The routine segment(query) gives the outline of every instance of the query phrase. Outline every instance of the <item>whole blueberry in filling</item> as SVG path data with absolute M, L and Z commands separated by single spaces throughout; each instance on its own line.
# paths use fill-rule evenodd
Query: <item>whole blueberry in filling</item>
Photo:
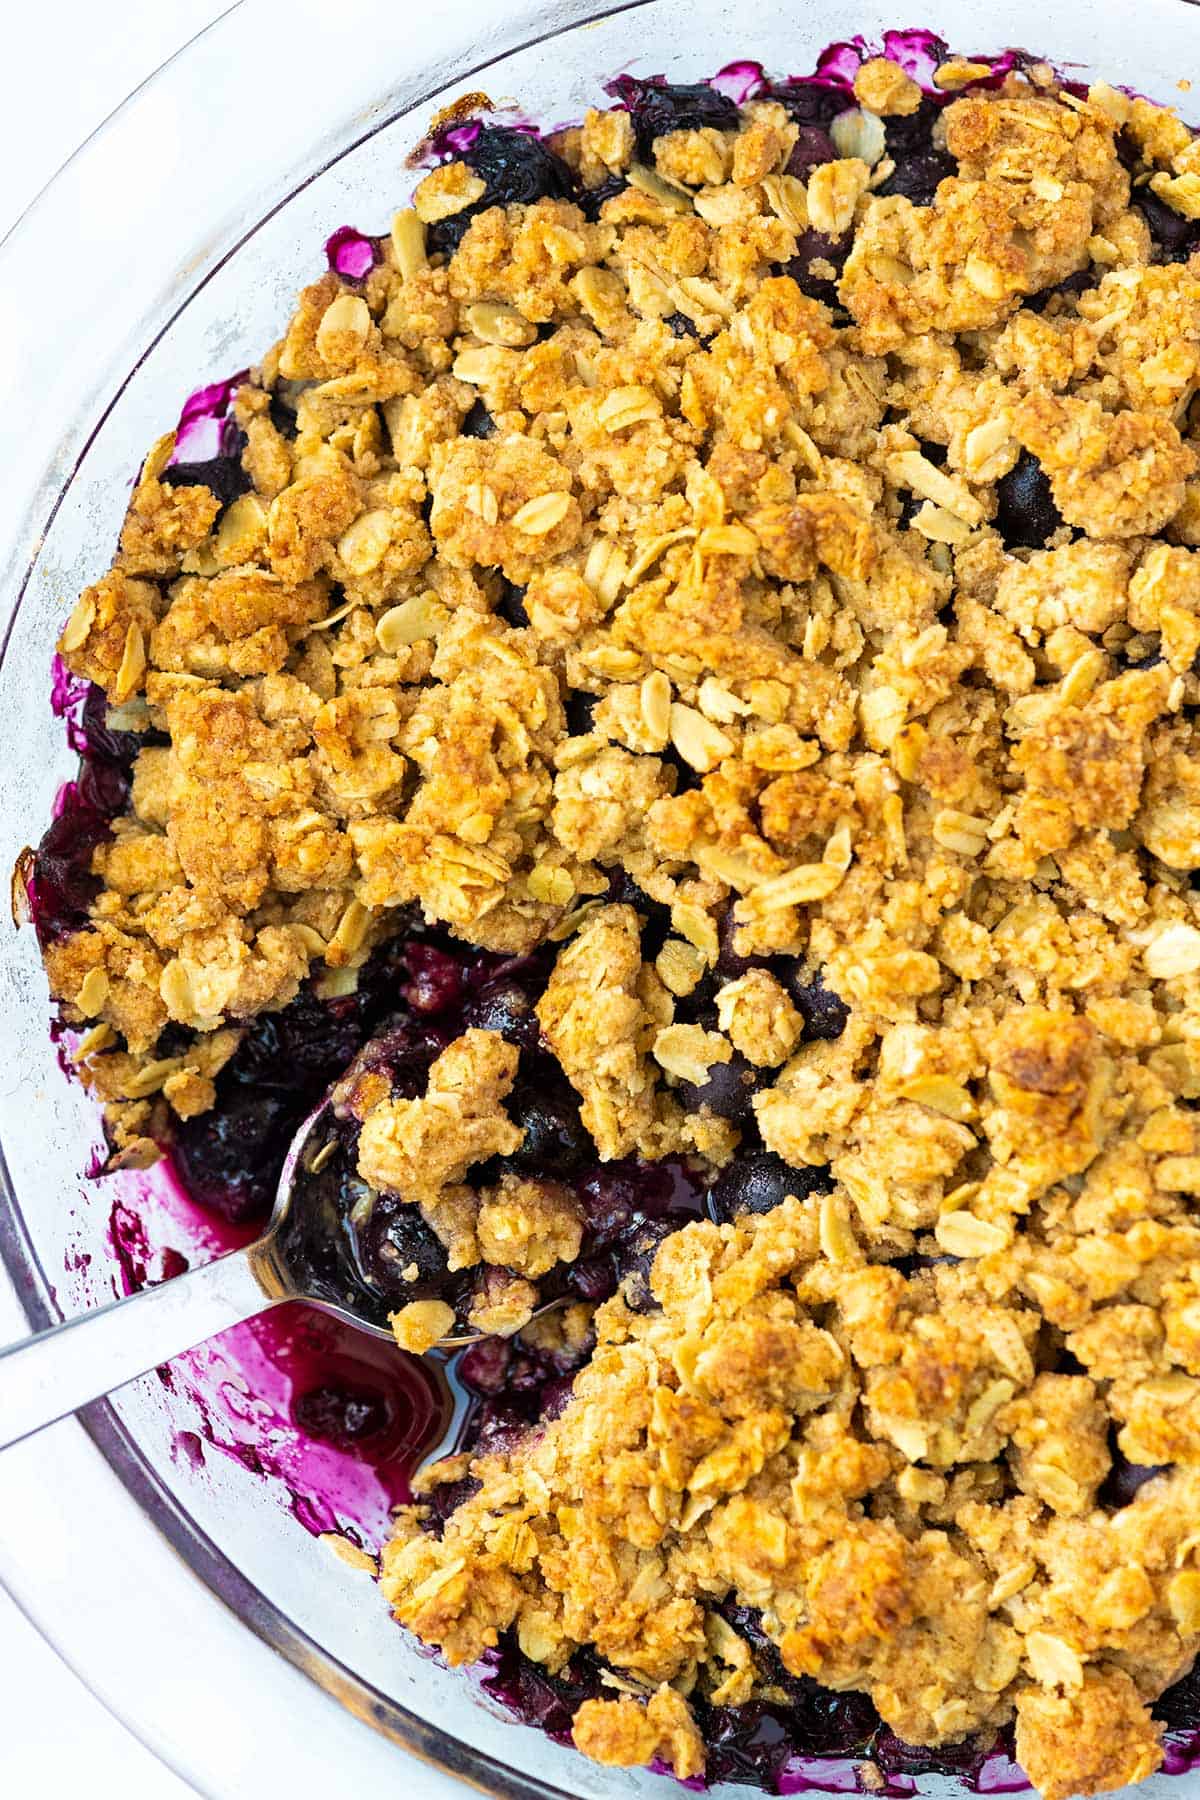
M 472 219 L 487 208 L 518 203 L 529 204 L 545 197 L 567 198 L 575 192 L 571 171 L 536 134 L 501 125 L 482 125 L 463 158 L 485 185 L 486 193 L 466 207 L 430 225 L 427 235 L 428 247 L 448 255 L 457 248 Z
M 824 1167 L 793 1167 L 772 1152 L 762 1151 L 739 1157 L 717 1177 L 709 1191 L 709 1203 L 717 1218 L 727 1222 L 743 1214 L 763 1214 L 771 1211 L 789 1197 L 804 1198 L 809 1194 L 829 1191 L 833 1184 L 829 1170 Z
M 738 110 L 733 101 L 706 83 L 672 84 L 661 79 L 645 80 L 623 74 L 611 84 L 611 92 L 625 104 L 632 120 L 639 150 L 646 153 L 658 137 L 673 131 L 708 128 L 725 129 L 737 124 Z
M 1024 450 L 1013 469 L 997 483 L 997 527 L 1009 547 L 1040 548 L 1063 523 L 1052 496 L 1049 480 L 1037 459 Z

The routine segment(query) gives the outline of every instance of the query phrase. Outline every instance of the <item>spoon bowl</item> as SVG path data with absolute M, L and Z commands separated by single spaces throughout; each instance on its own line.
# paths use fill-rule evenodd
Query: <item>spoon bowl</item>
M 203 1266 L 79 1316 L 0 1350 L 0 1449 L 4 1449 L 213 1336 L 285 1302 L 299 1299 L 374 1337 L 394 1342 L 382 1295 L 372 1318 L 367 1295 L 352 1297 L 304 1267 L 304 1229 L 300 1203 L 307 1178 L 318 1171 L 317 1159 L 330 1147 L 331 1103 L 327 1097 L 299 1126 L 284 1160 L 268 1227 L 253 1243 Z M 445 1338 L 434 1349 L 454 1349 L 479 1341 L 480 1332 Z M 533 1315 L 538 1317 L 564 1303 L 553 1299 Z

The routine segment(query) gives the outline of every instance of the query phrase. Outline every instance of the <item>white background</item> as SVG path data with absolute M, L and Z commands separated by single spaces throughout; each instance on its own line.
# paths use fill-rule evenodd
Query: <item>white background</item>
M 227 7 L 223 0 L 53 0 L 5 8 L 5 95 L 0 111 L 0 238 L 73 150 L 144 78 Z M 189 1800 L 193 1790 L 163 1766 L 94 1700 L 0 1591 L 0 1794 L 66 1800 L 84 1792 L 90 1800 Z M 406 1790 L 419 1800 L 422 1777 L 416 1765 L 406 1772 Z M 250 0 L 254 3 L 286 6 L 286 0 Z

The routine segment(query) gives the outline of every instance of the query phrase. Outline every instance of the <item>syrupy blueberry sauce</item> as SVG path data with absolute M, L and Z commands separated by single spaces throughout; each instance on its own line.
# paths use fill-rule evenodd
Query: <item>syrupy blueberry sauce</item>
M 750 1103 L 760 1074 L 737 1058 L 680 1099 L 736 1121 L 743 1133 L 741 1157 L 706 1189 L 684 1163 L 597 1165 L 573 1093 L 540 1041 L 535 1010 L 553 955 L 506 960 L 473 950 L 411 917 L 370 960 L 353 995 L 324 1000 L 311 984 L 283 1012 L 253 1020 L 219 1081 L 215 1108 L 175 1128 L 162 1164 L 144 1176 L 124 1176 L 108 1220 L 114 1291 L 127 1293 L 185 1272 L 189 1263 L 246 1244 L 266 1220 L 293 1132 L 356 1056 L 388 1072 L 394 1093 L 418 1093 L 439 1050 L 471 1025 L 502 1032 L 522 1053 L 509 1111 L 526 1135 L 518 1153 L 471 1172 L 481 1185 L 510 1170 L 571 1182 L 587 1218 L 581 1255 L 543 1280 L 542 1296 L 603 1300 L 623 1281 L 630 1305 L 652 1308 L 649 1273 L 660 1240 L 689 1219 L 766 1211 L 796 1189 L 797 1175 L 760 1143 Z M 375 1546 L 423 1460 L 451 1449 L 501 1450 L 562 1409 L 587 1346 L 555 1354 L 492 1338 L 440 1360 L 418 1360 L 295 1302 L 229 1332 L 158 1372 L 166 1388 L 184 1380 L 200 1426 L 175 1432 L 174 1458 L 197 1472 L 216 1454 L 283 1485 L 294 1517 L 310 1532 L 336 1531 Z M 724 1615 L 752 1647 L 769 1697 L 734 1710 L 692 1701 L 709 1749 L 708 1778 L 789 1794 L 814 1791 L 914 1794 L 919 1775 L 941 1772 L 982 1795 L 1025 1789 L 1008 1736 L 931 1751 L 901 1743 L 862 1694 L 835 1694 L 788 1675 L 754 1611 L 727 1603 Z M 732 62 L 709 81 L 683 85 L 622 74 L 607 90 L 630 113 L 641 154 L 665 130 L 731 125 L 745 100 L 767 94 L 784 105 L 800 129 L 788 171 L 801 178 L 838 155 L 830 127 L 854 103 L 853 78 L 864 56 L 884 51 L 919 83 L 927 96 L 915 114 L 886 120 L 886 153 L 896 166 L 879 190 L 925 206 L 955 166 L 934 136 L 940 112 L 950 99 L 932 80 L 947 47 L 930 32 L 912 29 L 828 46 L 811 76 L 771 79 L 757 62 Z M 347 1296 L 378 1322 L 408 1298 L 438 1294 L 465 1317 L 479 1273 L 446 1274 L 441 1247 L 414 1207 L 368 1192 L 356 1175 L 354 1122 L 331 1122 L 332 1153 L 306 1182 L 289 1249 L 314 1292 Z M 22 870 L 39 939 L 45 944 L 82 926 L 97 886 L 89 860 L 128 800 L 133 758 L 153 737 L 110 728 L 101 691 L 77 682 L 55 661 L 52 703 L 81 759 L 37 851 Z M 450 254 L 474 215 L 488 206 L 555 196 L 576 199 L 590 218 L 625 179 L 583 192 L 568 165 L 534 126 L 455 119 L 426 143 L 433 160 L 463 155 L 486 185 L 478 203 L 429 229 L 429 249 Z M 565 1744 L 579 1702 L 602 1691 L 600 1665 L 585 1651 L 551 1677 L 504 1640 L 481 1673 L 484 1691 L 509 1712 Z M 244 438 L 227 414 L 239 375 L 190 396 L 164 482 L 208 485 L 225 507 L 250 485 L 241 460 Z M 848 1012 L 814 969 L 793 958 L 740 957 L 727 919 L 716 969 L 678 1009 L 678 1017 L 711 1026 L 716 986 L 755 965 L 772 969 L 803 1015 L 806 1041 L 836 1039 Z M 1061 523 L 1040 465 L 1027 453 L 998 485 L 998 526 L 1009 547 L 1040 545 Z M 1183 1680 L 1160 1701 L 1170 1774 L 1200 1764 L 1200 1674 Z M 849 246 L 809 229 L 785 269 L 808 295 L 838 307 L 837 280 Z M 1184 260 L 1200 243 L 1200 227 L 1139 190 L 1156 262 Z M 344 225 L 325 244 L 329 266 L 349 281 L 364 280 L 379 258 L 377 240 Z M 1117 1453 L 1098 1503 L 1120 1508 L 1159 1470 L 1130 1466 Z M 667 915 L 617 871 L 610 898 L 636 906 L 652 947 L 666 937 Z M 435 1531 L 475 1485 L 469 1476 L 430 1497 Z M 1013 49 L 987 58 L 990 86 L 1035 59 Z M 1038 310 L 1079 287 L 1075 277 L 1027 303 Z M 463 428 L 482 437 L 495 429 L 481 402 Z M 188 1034 L 170 1026 L 157 1048 L 165 1056 L 185 1048 Z M 572 729 L 588 729 L 586 696 L 573 696 Z M 187 1237 L 188 1257 L 162 1241 L 164 1223 Z M 803 1192 L 824 1191 L 828 1171 L 804 1171 Z M 524 623 L 520 589 L 501 602 L 514 623 Z M 295 426 L 282 397 L 276 424 L 290 436 Z M 695 329 L 678 314 L 666 322 L 681 337 Z

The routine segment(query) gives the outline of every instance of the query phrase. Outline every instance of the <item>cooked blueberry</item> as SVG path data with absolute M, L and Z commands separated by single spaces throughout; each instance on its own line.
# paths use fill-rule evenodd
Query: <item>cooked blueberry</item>
M 1145 1483 L 1155 1477 L 1169 1472 L 1169 1466 L 1151 1466 L 1132 1464 L 1115 1449 L 1109 1472 L 1096 1497 L 1102 1506 L 1118 1509 L 1130 1504 Z
M 746 1640 L 754 1650 L 773 1653 L 775 1648 L 764 1629 L 760 1610 L 729 1599 L 718 1608 L 721 1615 L 739 1635 Z
M 580 1118 L 578 1098 L 561 1077 L 556 1081 L 547 1071 L 545 1079 L 518 1080 L 506 1105 L 509 1116 L 524 1129 L 524 1139 L 519 1149 L 506 1159 L 508 1166 L 533 1174 L 564 1176 L 573 1173 L 595 1158 L 592 1142 Z
M 991 1750 L 994 1738 L 986 1736 L 971 1736 L 958 1743 L 941 1745 L 935 1748 L 911 1745 L 902 1740 L 885 1725 L 877 1732 L 873 1747 L 873 1758 L 880 1770 L 889 1775 L 914 1776 L 934 1771 L 970 1779 L 977 1776 Z
M 512 1450 L 529 1429 L 529 1422 L 513 1409 L 499 1401 L 488 1399 L 480 1409 L 473 1448 L 478 1455 L 496 1455 Z
M 814 1193 L 829 1192 L 833 1184 L 828 1167 L 792 1167 L 771 1151 L 762 1151 L 738 1158 L 719 1174 L 710 1189 L 709 1202 L 718 1219 L 726 1222 L 743 1213 L 763 1214 L 772 1210 L 790 1196 L 803 1199 Z
M 1045 310 L 1051 300 L 1057 296 L 1070 297 L 1084 293 L 1096 285 L 1097 276 L 1090 268 L 1076 272 L 1050 287 L 1039 291 L 1025 300 L 1024 305 L 1027 310 L 1039 313 Z
M 771 1793 L 778 1792 L 780 1777 L 795 1748 L 793 1735 L 783 1711 L 758 1700 L 752 1699 L 736 1707 L 708 1707 L 705 1714 L 704 1731 L 707 1754 L 705 1774 L 708 1780 L 760 1787 Z
M 806 182 L 812 170 L 819 165 L 837 160 L 838 152 L 829 133 L 818 126 L 801 126 L 786 166 L 786 173 Z
M 909 200 L 914 206 L 923 207 L 932 205 L 940 182 L 957 174 L 957 165 L 953 157 L 946 152 L 930 148 L 907 155 L 898 160 L 893 171 L 876 191 L 881 196 L 899 195 Z
M 1134 189 L 1131 203 L 1143 213 L 1154 247 L 1153 261 L 1160 263 L 1185 262 L 1200 242 L 1200 223 L 1186 218 L 1172 208 L 1146 185 Z
M 1195 1747 L 1197 1721 L 1200 1717 L 1200 1669 L 1195 1668 L 1155 1700 L 1152 1709 L 1153 1715 L 1165 1723 L 1169 1730 L 1185 1732 L 1184 1748 L 1189 1757 L 1187 1768 L 1193 1766 L 1191 1760 Z
M 113 729 L 108 723 L 108 702 L 103 690 L 94 684 L 90 684 L 83 705 L 80 721 L 87 762 L 107 764 L 127 781 L 129 768 L 134 758 L 151 739 L 151 735 Z M 115 810 L 124 807 L 127 797 L 127 788 L 123 788 L 118 796 L 115 788 L 106 797 L 111 799 Z
M 467 1027 L 498 1032 L 523 1050 L 534 1050 L 538 1044 L 539 1028 L 532 1000 L 528 992 L 515 981 L 501 979 L 482 988 L 466 1007 L 463 1021 Z
M 573 1390 L 574 1374 L 569 1374 L 555 1379 L 546 1383 L 541 1392 L 539 1408 L 539 1417 L 544 1421 L 549 1421 L 559 1416 L 571 1399 Z
M 163 469 L 159 478 L 167 486 L 205 486 L 215 495 L 223 508 L 250 489 L 251 481 L 241 462 L 241 452 L 246 442 L 245 435 L 239 431 L 228 434 L 228 448 L 223 454 L 201 461 L 176 463 Z
M 680 1228 L 681 1220 L 669 1218 L 647 1219 L 632 1229 L 617 1253 L 617 1272 L 622 1283 L 625 1301 L 632 1311 L 645 1312 L 652 1310 L 657 1304 L 650 1290 L 650 1277 L 655 1257 L 663 1240 Z
M 739 1052 L 734 1051 L 728 1062 L 710 1065 L 708 1079 L 702 1083 L 681 1082 L 676 1092 L 687 1112 L 707 1111 L 732 1122 L 743 1122 L 750 1114 L 752 1098 L 760 1079 L 759 1073 Z
M 570 168 L 534 134 L 507 126 L 483 125 L 464 154 L 465 163 L 486 183 L 486 192 L 469 207 L 427 227 L 428 249 L 450 255 L 458 246 L 474 216 L 490 207 L 519 203 L 530 204 L 544 197 L 570 198 L 575 191 Z
M 277 1013 L 258 1015 L 250 1024 L 235 1055 L 223 1073 L 230 1079 L 295 1095 L 299 1104 L 316 1095 L 347 1066 L 358 1047 L 363 1032 L 360 1004 L 355 996 L 327 1003 L 316 998 L 306 987 L 289 1006 Z
M 601 208 L 607 200 L 624 191 L 628 184 L 623 175 L 615 174 L 607 177 L 598 186 L 591 188 L 582 187 L 577 190 L 575 197 L 577 203 L 587 219 L 593 222 L 598 220 Z
M 29 885 L 30 901 L 38 936 L 43 946 L 85 925 L 89 908 L 100 887 L 100 880 L 91 870 L 92 851 L 110 836 L 109 816 L 79 802 L 72 804 L 69 789 L 67 801 L 61 814 L 45 832 L 36 850 Z
M 644 80 L 630 75 L 620 75 L 608 90 L 625 103 L 633 124 L 639 152 L 644 156 L 649 152 L 655 139 L 672 131 L 710 127 L 723 130 L 736 128 L 739 120 L 738 109 L 732 100 L 706 84 L 671 84 L 661 78 Z
M 506 1387 L 513 1349 L 509 1340 L 496 1337 L 485 1337 L 464 1351 L 457 1365 L 457 1377 L 476 1394 L 487 1396 L 497 1395 Z
M 591 731 L 593 714 L 599 697 L 576 690 L 571 690 L 566 701 L 566 720 L 569 734 L 576 736 L 586 735 Z
M 837 304 L 837 283 L 850 248 L 851 238 L 849 232 L 837 241 L 811 227 L 800 233 L 796 240 L 796 255 L 783 265 L 783 272 L 792 277 L 805 295 L 831 305 Z M 825 263 L 834 271 L 831 276 L 824 267 Z
M 174 1139 L 174 1156 L 189 1195 L 235 1224 L 266 1216 L 273 1203 L 279 1173 L 289 1142 L 304 1113 L 289 1096 L 264 1090 L 236 1089 L 223 1097 L 218 1108 L 177 1124 Z
M 269 400 L 268 415 L 276 430 L 289 442 L 297 436 L 296 410 L 277 392 L 272 392 Z
M 1063 522 L 1053 499 L 1050 483 L 1039 461 L 1030 453 L 1024 450 L 1013 469 L 997 483 L 998 508 L 995 523 L 1007 547 L 1041 548 Z
M 489 1696 L 525 1724 L 534 1726 L 559 1743 L 570 1744 L 573 1714 L 583 1700 L 602 1693 L 599 1676 L 586 1653 L 576 1653 L 569 1664 L 552 1677 L 524 1656 L 511 1636 L 506 1634 L 492 1658 L 493 1670 L 484 1676 L 481 1684 Z
M 792 999 L 804 1020 L 804 1041 L 832 1041 L 841 1036 L 849 1016 L 849 1007 L 835 992 L 825 986 L 819 973 L 811 979 L 805 979 L 802 963 L 796 962 L 783 978 Z
M 477 399 L 472 405 L 463 419 L 459 429 L 461 437 L 489 438 L 495 435 L 496 426 L 491 414 L 481 399 Z
M 401 995 L 415 1011 L 424 1014 L 439 1014 L 459 1004 L 463 994 L 464 972 L 462 961 L 426 943 L 410 942 L 404 948 L 404 959 L 411 977 L 400 988 Z
M 768 966 L 768 959 L 760 955 L 745 956 L 738 953 L 734 946 L 740 928 L 735 918 L 732 905 L 721 916 L 718 927 L 719 950 L 715 970 L 717 975 L 726 981 L 736 979 L 752 968 Z
M 440 1483 L 422 1498 L 422 1503 L 429 1507 L 433 1529 L 440 1536 L 450 1515 L 462 1504 L 478 1492 L 482 1485 L 479 1479 L 468 1475 L 461 1478 L 457 1481 Z
M 664 317 L 663 323 L 669 327 L 677 338 L 688 338 L 699 339 L 699 333 L 695 323 L 685 314 L 678 311 Z
M 825 82 L 816 82 L 801 79 L 772 88 L 770 97 L 782 104 L 792 119 L 802 126 L 828 127 L 834 118 L 847 109 L 851 102 L 846 92 Z
M 364 1278 L 384 1295 L 404 1298 L 414 1293 L 429 1292 L 445 1284 L 447 1274 L 445 1249 L 416 1205 L 386 1194 L 377 1196 L 365 1221 L 355 1228 L 358 1261 Z
M 293 1401 L 293 1416 L 297 1425 L 306 1435 L 346 1448 L 374 1435 L 386 1427 L 389 1416 L 386 1400 L 379 1394 L 329 1385 L 310 1390 Z
M 523 629 L 529 627 L 529 618 L 524 602 L 524 589 L 502 578 L 501 593 L 495 610 L 511 627 Z
M 896 162 L 906 157 L 933 149 L 933 129 L 944 107 L 944 101 L 930 96 L 924 96 L 915 112 L 904 115 L 890 115 L 885 120 L 885 154 Z
M 584 1299 L 598 1303 L 610 1297 L 616 1290 L 618 1279 L 612 1257 L 605 1255 L 579 1258 L 567 1268 L 565 1280 L 570 1290 Z
M 655 905 L 626 870 L 617 866 L 609 872 L 609 893 L 608 898 L 611 903 L 630 905 L 644 917 L 651 913 Z

